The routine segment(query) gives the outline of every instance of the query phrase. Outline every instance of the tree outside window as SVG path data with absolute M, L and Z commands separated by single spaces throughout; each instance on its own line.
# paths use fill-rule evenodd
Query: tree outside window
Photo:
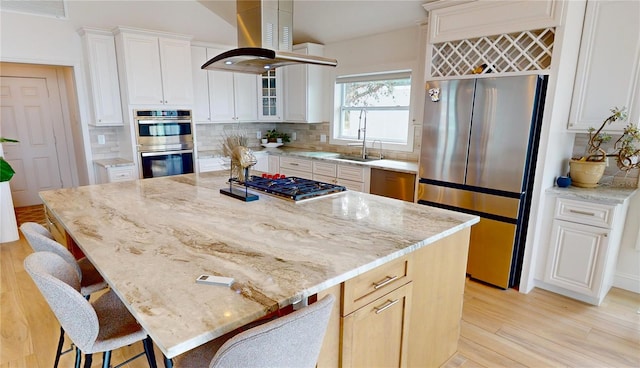
M 394 72 L 390 73 L 353 76 L 349 77 L 339 77 L 336 82 L 336 101 L 340 106 L 336 106 L 337 116 L 337 124 L 333 134 L 335 138 L 347 140 L 358 140 L 358 129 L 364 128 L 364 120 L 366 115 L 367 141 L 380 140 L 386 143 L 392 143 L 407 144 L 409 128 L 409 114 L 411 83 L 410 72 Z

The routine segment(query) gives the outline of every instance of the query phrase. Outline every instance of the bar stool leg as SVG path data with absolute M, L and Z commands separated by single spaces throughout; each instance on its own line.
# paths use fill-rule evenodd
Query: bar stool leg
M 76 350 L 75 363 L 75 368 L 80 368 L 81 366 L 81 353 L 80 349 L 76 347 L 75 350 Z
M 60 335 L 56 353 L 56 355 L 54 363 L 54 368 L 57 368 L 58 366 L 64 341 L 64 330 L 61 326 L 60 329 Z
M 143 341 L 144 350 L 149 364 L 150 368 L 157 368 L 154 349 L 152 340 L 150 336 L 147 336 Z
M 92 363 L 92 354 L 85 354 L 85 357 L 84 368 L 90 368 Z
M 164 356 L 164 362 L 165 368 L 173 368 L 173 364 L 172 360 Z
M 109 368 L 110 365 L 111 351 L 105 351 L 103 354 L 103 362 L 102 367 L 105 368 Z

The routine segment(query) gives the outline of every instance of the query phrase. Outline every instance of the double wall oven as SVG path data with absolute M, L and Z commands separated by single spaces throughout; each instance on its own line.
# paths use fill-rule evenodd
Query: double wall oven
M 149 178 L 190 173 L 194 173 L 194 148 L 192 130 L 192 118 L 190 110 L 134 110 L 137 147 L 140 165 L 140 177 Z

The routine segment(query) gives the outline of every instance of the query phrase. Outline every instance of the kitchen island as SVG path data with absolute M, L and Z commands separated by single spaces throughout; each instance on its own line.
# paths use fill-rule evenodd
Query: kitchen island
M 401 329 L 404 340 L 401 353 L 404 364 L 424 366 L 428 355 L 434 355 L 425 336 L 431 336 L 436 345 L 447 339 L 428 329 L 430 321 L 419 321 L 428 317 L 437 325 L 453 320 L 441 329 L 454 337 L 454 352 L 458 334 L 470 226 L 478 222 L 478 217 L 357 192 L 349 191 L 296 203 L 261 193 L 258 201 L 246 203 L 220 194 L 219 189 L 227 186 L 225 173 L 203 173 L 148 179 L 41 192 L 49 219 L 83 251 L 169 359 L 276 310 L 317 294 L 334 293 L 342 302 L 336 304 L 323 349 L 320 365 L 350 365 L 344 358 L 357 349 L 359 330 L 344 331 L 341 326 L 348 312 L 356 313 L 380 293 L 355 290 L 348 284 L 399 267 L 401 275 L 383 276 L 382 296 L 387 294 L 386 284 L 400 286 L 412 284 L 412 299 L 406 299 Z M 230 287 L 196 284 L 195 279 L 203 274 L 233 277 L 236 282 Z M 438 312 L 453 315 L 448 318 Z

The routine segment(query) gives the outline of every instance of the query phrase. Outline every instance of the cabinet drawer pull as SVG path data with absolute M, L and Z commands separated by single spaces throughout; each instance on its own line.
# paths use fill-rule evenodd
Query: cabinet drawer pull
M 398 278 L 398 276 L 388 276 L 383 280 L 378 282 L 374 282 L 373 284 L 374 286 L 375 291 L 376 290 L 390 283 Z
M 374 307 L 375 313 L 378 314 L 389 308 L 395 304 L 399 302 L 399 299 L 393 300 L 395 301 L 387 300 L 383 305 L 378 307 Z
M 585 215 L 590 216 L 595 216 L 595 213 L 583 211 L 570 209 L 569 212 L 577 214 Z
M 291 162 L 293 163 L 288 163 L 292 166 L 299 166 L 299 164 L 297 163 Z

